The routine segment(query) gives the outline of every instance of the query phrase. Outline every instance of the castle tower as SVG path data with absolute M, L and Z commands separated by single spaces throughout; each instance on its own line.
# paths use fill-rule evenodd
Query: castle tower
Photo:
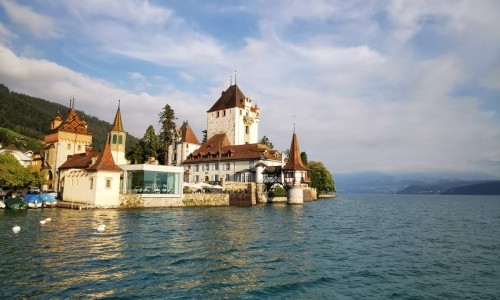
M 120 108 L 120 102 L 117 110 L 111 130 L 108 133 L 108 142 L 114 161 L 118 165 L 129 164 L 129 161 L 125 157 L 125 153 L 126 133 L 123 128 L 121 115 Z
M 168 149 L 169 157 L 166 165 L 180 166 L 181 164 L 192 152 L 200 147 L 200 143 L 194 132 L 188 122 L 184 121 L 182 125 L 177 132 L 175 140 L 172 145 L 167 146 L 170 148 Z
M 308 172 L 310 169 L 304 165 L 301 158 L 299 149 L 299 145 L 296 133 L 294 131 L 292 139 L 289 156 L 287 164 L 282 168 L 283 172 L 285 184 L 288 186 L 288 196 L 287 203 L 292 204 L 303 204 L 303 187 L 308 185 L 309 181 Z
M 87 147 L 90 147 L 92 143 L 92 134 L 88 129 L 86 123 L 78 116 L 74 106 L 74 98 L 70 103 L 70 108 L 64 121 L 58 112 L 51 122 L 50 129 L 44 136 L 44 141 L 46 144 L 44 156 L 44 167 L 48 172 L 48 177 L 51 182 L 48 188 L 60 192 L 58 168 L 67 160 L 68 155 L 72 155 L 85 152 Z
M 254 144 L 258 142 L 258 127 L 260 120 L 260 108 L 256 105 L 252 105 L 252 101 L 244 95 L 236 84 L 229 87 L 226 91 L 223 91 L 221 96 L 207 112 L 207 140 L 217 134 L 225 133 L 228 137 L 232 145 Z

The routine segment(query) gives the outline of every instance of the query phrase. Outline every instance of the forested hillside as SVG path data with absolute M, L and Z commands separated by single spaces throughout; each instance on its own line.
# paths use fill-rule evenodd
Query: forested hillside
M 59 111 L 64 119 L 66 113 L 69 109 L 68 107 L 42 99 L 10 91 L 5 85 L 0 84 L 0 127 L 10 129 L 25 136 L 38 139 L 43 139 L 44 133 L 50 129 L 50 123 L 57 111 Z M 97 149 L 102 149 L 106 140 L 107 134 L 111 127 L 110 123 L 101 120 L 97 118 L 78 111 L 78 115 L 85 118 L 88 124 L 90 130 L 93 134 L 93 147 Z M 136 141 L 136 137 L 128 136 L 127 141 L 127 148 L 131 142 Z

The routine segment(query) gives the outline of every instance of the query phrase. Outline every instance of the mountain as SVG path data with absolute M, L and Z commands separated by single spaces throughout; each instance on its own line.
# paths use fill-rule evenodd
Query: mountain
M 453 180 L 439 180 L 439 181 L 429 184 L 412 185 L 404 189 L 397 192 L 397 194 L 442 194 L 449 190 L 459 187 L 463 186 L 479 184 L 480 183 L 484 183 L 484 181 L 475 181 L 457 180 L 459 181 Z
M 334 174 L 334 178 L 338 194 L 393 194 L 397 193 L 418 194 L 437 194 L 452 188 L 460 186 L 486 182 L 500 179 L 498 176 L 484 173 L 446 172 L 382 173 L 384 172 L 361 172 L 357 173 L 344 173 Z
M 456 187 L 448 190 L 440 194 L 449 195 L 500 195 L 500 181 L 490 181 L 492 182 L 481 183 L 463 186 Z
M 69 107 L 42 99 L 10 91 L 5 85 L 0 84 L 0 127 L 9 129 L 27 137 L 43 140 L 44 133 L 50 129 L 50 122 L 58 110 L 64 118 L 66 113 L 69 109 Z M 86 114 L 81 111 L 77 111 L 79 116 L 85 118 L 93 135 L 93 147 L 97 149 L 102 149 L 106 141 L 108 131 L 111 129 L 112 125 L 107 122 Z M 132 142 L 137 141 L 137 138 L 129 135 L 127 138 L 127 148 Z

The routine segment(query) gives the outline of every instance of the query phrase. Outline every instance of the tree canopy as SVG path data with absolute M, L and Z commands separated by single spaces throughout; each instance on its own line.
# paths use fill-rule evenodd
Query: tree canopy
M 158 143 L 159 141 L 159 151 L 160 161 L 166 164 L 168 155 L 167 150 L 168 152 L 168 145 L 170 145 L 174 142 L 176 135 L 176 130 L 177 132 L 175 121 L 177 119 L 174 111 L 169 104 L 166 104 L 163 109 L 159 114 L 159 122 L 161 126 L 160 129 Z
M 0 153 L 0 186 L 5 187 L 9 189 L 16 189 L 31 186 L 29 185 L 38 186 L 47 183 L 44 174 L 40 172 L 30 168 L 26 168 L 21 165 L 17 160 L 13 154 L 7 153 Z
M 258 143 L 260 144 L 267 145 L 269 148 L 274 149 L 274 145 L 273 144 L 269 139 L 268 137 L 264 135 L 260 141 Z
M 323 164 L 322 162 L 310 161 L 308 165 L 310 171 L 311 187 L 316 188 L 319 194 L 320 193 L 336 192 L 336 189 L 332 174 L 328 170 Z
M 151 157 L 158 158 L 158 151 L 159 145 L 158 138 L 152 125 L 150 125 L 147 129 L 142 139 L 132 144 L 128 151 L 126 153 L 126 158 L 132 162 L 137 164 L 141 164 L 147 161 Z

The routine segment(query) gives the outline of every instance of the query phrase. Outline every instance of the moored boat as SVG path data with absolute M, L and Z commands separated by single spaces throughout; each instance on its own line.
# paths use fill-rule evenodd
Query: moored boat
M 26 202 L 23 198 L 17 197 L 10 197 L 6 199 L 5 199 L 4 203 L 5 203 L 6 208 L 11 209 L 17 210 L 18 209 L 26 209 L 28 206 Z
M 40 198 L 39 199 L 39 194 L 35 193 L 29 193 L 24 196 L 24 200 L 26 201 L 28 208 L 41 208 L 42 206 L 42 202 Z
M 3 201 L 1 199 L 0 201 L 0 209 L 5 208 L 6 207 Z
M 38 195 L 39 198 L 42 203 L 42 207 L 55 207 L 57 203 L 57 202 L 55 198 L 52 194 L 47 193 L 43 193 Z

